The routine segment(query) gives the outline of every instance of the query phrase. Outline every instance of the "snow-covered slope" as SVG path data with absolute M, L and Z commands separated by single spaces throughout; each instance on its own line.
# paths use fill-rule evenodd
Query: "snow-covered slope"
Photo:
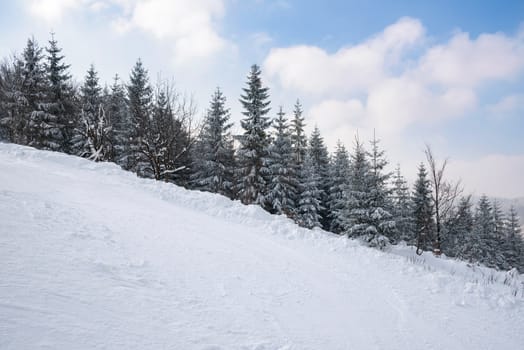
M 216 195 L 187 191 L 172 185 L 138 178 L 109 164 L 98 164 L 74 157 L 0 143 L 0 349 L 354 349 L 524 349 L 524 289 L 522 277 L 428 256 L 418 257 L 406 246 L 385 253 L 363 247 L 356 242 L 320 231 L 310 231 L 299 228 L 286 218 L 271 216 L 254 206 L 245 206 Z

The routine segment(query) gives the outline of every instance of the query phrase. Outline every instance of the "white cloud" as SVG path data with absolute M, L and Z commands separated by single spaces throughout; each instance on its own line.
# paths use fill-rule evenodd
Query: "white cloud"
M 418 20 L 404 17 L 365 42 L 342 48 L 331 54 L 316 46 L 296 46 L 271 50 L 264 63 L 265 72 L 271 79 L 284 88 L 294 90 L 298 94 L 306 94 L 312 105 L 310 112 L 324 133 L 332 133 L 328 129 L 338 125 L 339 131 L 341 122 L 351 123 L 353 128 L 358 126 L 377 130 L 382 133 L 396 133 L 415 123 L 433 123 L 462 116 L 478 107 L 477 91 L 487 83 L 495 81 L 512 81 L 524 70 L 524 35 L 521 33 L 513 37 L 502 34 L 483 34 L 472 40 L 467 33 L 457 32 L 447 43 L 428 47 L 424 28 Z M 335 104 L 343 107 L 348 101 L 358 102 L 361 107 L 357 118 L 344 115 L 352 112 L 345 108 L 334 108 Z M 317 120 L 320 114 L 327 115 L 321 120 Z M 329 110 L 329 118 L 326 113 L 320 110 Z
M 476 96 L 472 90 L 456 88 L 450 88 L 444 91 L 436 91 L 418 81 L 405 77 L 386 79 L 369 90 L 366 106 L 366 115 L 368 122 L 378 130 L 385 133 L 397 132 L 414 123 L 433 123 L 442 119 L 460 116 L 467 111 L 472 110 L 476 104 Z
M 47 22 L 52 22 L 59 21 L 66 12 L 73 9 L 77 8 L 83 5 L 86 2 L 82 0 L 32 0 L 26 1 L 28 8 L 29 12 L 34 16 L 43 20 Z
M 449 172 L 450 178 L 462 178 L 464 184 L 468 192 L 472 192 L 477 195 L 484 193 L 490 196 L 496 196 L 508 198 L 515 198 L 524 196 L 524 186 L 522 186 L 522 175 L 524 172 L 524 155 L 510 155 L 492 154 L 474 160 L 462 161 L 453 161 L 449 163 Z
M 216 21 L 222 18 L 226 9 L 222 0 L 194 0 L 190 1 L 174 0 L 137 0 L 131 8 L 129 14 L 118 18 L 115 22 L 116 27 L 121 33 L 133 28 L 137 28 L 153 35 L 158 39 L 166 42 L 173 41 L 174 54 L 176 62 L 186 62 L 194 58 L 204 58 L 219 51 L 225 47 L 227 43 L 218 33 L 216 29 Z M 128 9 L 130 4 L 124 4 Z
M 503 118 L 510 114 L 517 112 L 524 112 L 524 94 L 510 94 L 512 95 L 505 96 L 497 102 L 486 107 L 487 110 L 490 115 L 496 118 Z
M 231 45 L 217 32 L 217 22 L 221 20 L 225 12 L 224 0 L 193 0 L 189 1 L 179 0 L 26 0 L 27 8 L 33 16 L 49 22 L 55 22 L 60 20 L 70 11 L 76 9 L 88 9 L 93 12 L 100 12 L 110 8 L 117 9 L 118 14 L 113 20 L 113 27 L 118 33 L 123 34 L 135 28 L 150 34 L 161 41 L 172 45 L 176 62 L 187 62 L 194 58 L 205 58 Z
M 265 61 L 264 65 L 266 73 L 269 77 L 276 78 L 284 88 L 291 88 L 301 92 L 320 95 L 343 94 L 364 91 L 383 79 L 386 74 L 386 68 L 397 63 L 404 51 L 418 43 L 423 36 L 424 29 L 419 21 L 411 18 L 403 18 L 396 23 L 388 27 L 381 33 L 360 44 L 343 48 L 332 54 L 318 47 L 306 45 L 272 49 Z
M 500 33 L 494 34 L 482 34 L 476 39 L 472 40 L 467 33 L 457 33 L 448 43 L 430 48 L 422 58 L 418 70 L 418 74 L 430 83 L 436 83 L 446 86 L 463 86 L 474 87 L 486 81 L 493 80 L 512 80 L 524 67 L 524 41 L 518 38 L 512 38 Z

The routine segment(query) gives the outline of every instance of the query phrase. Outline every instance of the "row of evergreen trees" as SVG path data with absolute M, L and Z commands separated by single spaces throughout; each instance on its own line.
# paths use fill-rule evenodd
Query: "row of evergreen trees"
M 33 39 L 29 39 L 23 53 L 3 62 L 0 67 L 0 137 L 10 142 L 77 155 L 96 161 L 112 161 L 140 176 L 171 182 L 188 188 L 218 193 L 246 204 L 257 204 L 269 212 L 288 216 L 305 228 L 317 227 L 363 240 L 371 246 L 382 247 L 402 241 L 417 246 L 418 250 L 428 250 L 503 269 L 517 268 L 524 271 L 524 244 L 517 215 L 513 208 L 504 216 L 498 202 L 491 202 L 483 195 L 473 211 L 470 196 L 459 197 L 458 187 L 443 181 L 444 165 L 438 169 L 428 148 L 428 168 L 421 162 L 415 184 L 410 190 L 398 167 L 394 173 L 387 172 L 388 161 L 375 136 L 368 148 L 356 137 L 350 154 L 340 141 L 331 156 L 317 127 L 308 139 L 304 131 L 305 125 L 301 103 L 297 101 L 289 120 L 280 106 L 275 118 L 270 117 L 269 89 L 263 86 L 259 66 L 252 66 L 240 99 L 243 111 L 242 134 L 234 136 L 225 97 L 220 89 L 215 90 L 201 127 L 194 126 L 195 109 L 191 101 L 176 93 L 172 84 L 160 80 L 154 88 L 140 60 L 133 67 L 127 84 L 122 83 L 117 75 L 110 87 L 101 87 L 95 68 L 91 65 L 80 87 L 73 82 L 56 41 L 53 36 L 44 52 Z

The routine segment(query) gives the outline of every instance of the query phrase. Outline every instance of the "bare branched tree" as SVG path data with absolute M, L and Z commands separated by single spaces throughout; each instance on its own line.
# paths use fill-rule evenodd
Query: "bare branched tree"
M 463 191 L 463 190 L 460 180 L 455 183 L 449 182 L 444 179 L 444 174 L 448 163 L 448 159 L 445 159 L 442 164 L 438 164 L 429 145 L 426 145 L 425 153 L 429 168 L 429 173 L 433 191 L 432 196 L 434 214 L 435 218 L 436 230 L 435 240 L 433 246 L 433 251 L 435 255 L 439 255 L 442 253 L 441 248 L 441 238 L 443 221 L 451 212 L 457 198 L 459 198 Z
M 148 122 L 148 135 L 142 140 L 141 151 L 149 163 L 145 170 L 156 180 L 172 181 L 181 185 L 186 185 L 184 178 L 188 177 L 189 153 L 191 148 L 195 141 L 195 132 L 194 119 L 196 108 L 193 98 L 181 95 L 175 90 L 173 82 L 164 81 L 159 77 L 156 87 L 154 107 Z

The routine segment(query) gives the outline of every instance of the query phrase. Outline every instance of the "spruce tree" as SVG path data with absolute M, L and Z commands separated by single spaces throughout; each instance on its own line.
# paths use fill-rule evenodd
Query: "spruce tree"
M 471 254 L 474 259 L 490 267 L 496 267 L 496 252 L 497 242 L 494 234 L 495 228 L 493 217 L 493 209 L 487 195 L 482 195 L 478 202 L 474 219 L 474 229 L 478 239 Z
M 308 153 L 311 159 L 315 173 L 319 180 L 318 189 L 321 195 L 320 197 L 322 209 L 320 213 L 321 217 L 322 228 L 329 229 L 330 225 L 330 221 L 327 210 L 328 208 L 328 201 L 329 181 L 328 177 L 329 167 L 329 154 L 319 130 L 316 125 L 310 137 L 309 144 Z
M 297 176 L 297 170 L 295 165 L 289 129 L 282 107 L 281 106 L 274 122 L 275 135 L 269 150 L 269 168 L 270 172 L 267 197 L 269 204 L 270 211 L 277 214 L 284 214 L 291 218 L 295 215 L 295 211 L 298 181 Z
M 35 146 L 40 148 L 68 153 L 72 152 L 72 140 L 75 128 L 78 122 L 78 115 L 77 104 L 75 100 L 76 94 L 68 70 L 70 66 L 63 62 L 64 57 L 61 53 L 62 49 L 58 47 L 58 44 L 54 37 L 54 33 L 52 33 L 49 45 L 46 49 L 47 55 L 47 60 L 45 67 L 48 83 L 48 87 L 46 99 L 46 103 L 43 108 L 45 113 L 40 115 L 40 129 L 39 136 L 36 140 Z
M 245 204 L 250 204 L 254 203 L 265 206 L 266 202 L 265 196 L 267 191 L 267 178 L 269 174 L 268 161 L 268 148 L 270 141 L 268 132 L 271 122 L 267 116 L 270 102 L 269 99 L 268 88 L 262 86 L 260 67 L 253 65 L 248 76 L 247 87 L 243 89 L 240 101 L 244 110 L 243 111 L 244 119 L 241 120 L 241 126 L 244 131 L 238 138 L 240 145 L 237 154 L 238 168 L 236 172 L 237 182 L 237 189 L 238 198 Z
M 400 166 L 398 165 L 395 170 L 392 181 L 393 186 L 392 197 L 392 201 L 393 207 L 392 212 L 395 223 L 395 233 L 392 237 L 394 241 L 404 241 L 410 244 L 416 244 L 416 236 L 414 232 L 414 221 L 413 216 L 412 203 L 408 185 L 407 182 L 401 173 Z
M 315 170 L 313 159 L 310 153 L 307 153 L 300 171 L 300 182 L 296 217 L 296 221 L 300 226 L 308 228 L 321 227 L 320 219 L 321 219 L 320 213 L 323 209 L 321 205 L 321 192 L 319 189 L 320 178 Z
M 344 232 L 350 237 L 357 238 L 361 238 L 375 232 L 369 232 L 369 196 L 368 192 L 369 188 L 369 176 L 370 166 L 364 146 L 356 136 L 350 164 L 349 183 L 347 191 L 347 200 L 344 212 Z
M 506 221 L 506 235 L 503 246 L 503 252 L 505 257 L 506 269 L 517 268 L 522 273 L 524 270 L 524 242 L 521 233 L 521 228 L 518 215 L 514 207 L 511 205 Z
M 146 125 L 140 146 L 140 153 L 145 159 L 142 169 L 143 176 L 150 177 L 155 179 L 168 181 L 176 171 L 174 160 L 172 153 L 172 144 L 175 132 L 174 117 L 171 104 L 169 100 L 168 93 L 162 86 L 158 86 L 150 111 L 150 116 L 145 120 Z
M 392 192 L 388 185 L 391 174 L 384 170 L 388 163 L 385 157 L 385 152 L 379 148 L 379 140 L 374 136 L 371 145 L 371 149 L 368 154 L 370 165 L 368 187 L 368 197 L 369 195 L 368 205 L 370 225 L 369 231 L 372 237 L 368 237 L 376 246 L 377 242 L 382 242 L 391 240 L 395 232 L 395 221 L 392 214 L 393 209 L 390 196 Z
M 472 256 L 470 254 L 471 248 L 475 243 L 475 238 L 473 235 L 473 220 L 471 196 L 467 196 L 461 198 L 453 215 L 450 222 L 445 225 L 449 228 L 447 238 L 443 243 L 443 246 L 448 256 L 454 256 L 464 260 L 472 260 Z
M 129 169 L 135 172 L 140 176 L 146 176 L 146 168 L 149 163 L 142 151 L 144 146 L 145 137 L 150 126 L 153 93 L 149 82 L 148 71 L 144 68 L 140 59 L 138 59 L 130 75 L 130 81 L 127 86 L 128 100 L 128 108 L 130 116 L 131 128 L 128 138 L 129 150 L 128 159 Z
M 194 160 L 194 173 L 192 177 L 194 188 L 233 197 L 234 173 L 234 155 L 233 142 L 230 131 L 232 126 L 229 110 L 225 105 L 226 98 L 218 87 L 212 96 L 204 122 L 203 128 L 196 146 L 197 153 Z
M 93 65 L 91 65 L 87 72 L 81 91 L 81 114 L 80 123 L 75 130 L 73 138 L 73 149 L 77 155 L 96 161 L 106 161 L 110 160 L 112 151 L 111 138 L 111 126 L 108 120 L 103 106 L 101 92 L 102 90 L 99 84 L 97 73 Z
M 431 199 L 431 193 L 430 182 L 428 178 L 426 169 L 423 163 L 420 163 L 418 170 L 418 176 L 413 189 L 412 197 L 413 207 L 414 229 L 417 239 L 417 253 L 421 254 L 425 250 L 430 250 L 432 247 L 432 243 L 434 231 L 433 211 Z
M 113 152 L 112 157 L 115 162 L 127 170 L 131 169 L 129 142 L 133 129 L 127 103 L 125 89 L 117 75 L 115 75 L 107 100 L 105 109 L 107 117 L 112 127 L 111 130 L 111 141 Z
M 505 268 L 505 258 L 503 253 L 503 247 L 504 241 L 506 237 L 506 228 L 505 226 L 506 220 L 505 216 L 503 212 L 499 201 L 495 199 L 492 202 L 493 228 L 493 238 L 492 240 L 495 245 L 492 249 L 494 254 L 494 264 L 499 268 Z
M 342 233 L 344 229 L 344 211 L 346 204 L 347 197 L 346 193 L 348 189 L 349 184 L 348 180 L 350 172 L 349 155 L 344 145 L 338 140 L 334 156 L 330 164 L 329 175 L 328 211 L 330 222 L 329 231 L 336 233 Z
M 15 56 L 10 60 L 6 60 L 0 64 L 0 140 L 21 144 L 27 144 L 27 138 L 25 133 L 28 121 L 28 117 L 25 110 L 26 99 L 23 93 L 22 88 L 24 82 L 22 73 L 23 69 L 23 64 L 22 60 Z
M 45 72 L 43 61 L 43 49 L 39 47 L 34 38 L 29 38 L 22 55 L 22 92 L 21 107 L 23 115 L 22 117 L 26 122 L 24 133 L 27 138 L 27 143 L 31 146 L 38 148 L 44 148 L 47 135 L 52 132 L 52 126 L 48 123 L 44 109 L 47 102 L 48 81 Z
M 307 149 L 307 140 L 306 135 L 304 130 L 305 126 L 302 107 L 299 100 L 297 100 L 294 109 L 293 114 L 293 118 L 291 121 L 291 140 L 294 159 L 295 164 L 300 167 L 304 160 L 306 155 Z

